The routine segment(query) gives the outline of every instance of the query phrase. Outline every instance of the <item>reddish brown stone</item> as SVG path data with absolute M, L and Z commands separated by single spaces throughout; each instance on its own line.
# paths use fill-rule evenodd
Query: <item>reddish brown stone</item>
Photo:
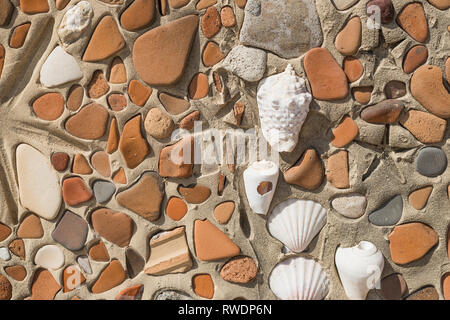
M 43 237 L 44 233 L 44 232 L 40 218 L 36 215 L 32 213 L 31 213 L 25 217 L 19 226 L 19 227 L 17 231 L 17 236 L 21 238 L 27 238 L 38 239 Z
M 350 187 L 349 177 L 348 158 L 348 151 L 339 151 L 329 157 L 327 165 L 326 173 L 327 179 L 333 186 L 339 189 L 345 189 Z
M 66 204 L 70 206 L 75 206 L 91 199 L 92 197 L 92 193 L 81 178 L 77 177 L 71 177 L 64 180 L 63 183 L 62 190 L 63 198 Z
M 172 119 L 164 112 L 159 108 L 151 108 L 147 114 L 145 118 L 144 125 L 146 132 L 156 139 L 164 139 L 169 137 L 175 128 L 175 125 Z
M 209 198 L 211 194 L 211 190 L 208 187 L 196 184 L 197 185 L 195 185 L 191 187 L 185 187 L 181 185 L 178 187 L 178 191 L 188 203 L 197 204 L 199 204 L 205 201 Z
M 428 187 L 421 188 L 414 191 L 409 195 L 408 199 L 411 206 L 417 210 L 419 210 L 423 209 L 426 205 L 433 188 L 432 186 L 426 186 Z
M 216 64 L 222 60 L 223 60 L 225 56 L 218 45 L 215 42 L 209 41 L 206 45 L 203 51 L 202 58 L 203 63 L 206 67 L 210 67 Z
M 78 288 L 80 285 L 86 281 L 86 279 L 82 273 L 79 267 L 75 265 L 71 265 L 71 266 L 66 267 L 63 272 L 63 292 L 66 293 Z
M 390 244 L 390 250 L 392 261 L 397 264 L 406 264 L 421 258 L 433 247 L 438 243 L 438 236 L 432 228 L 422 223 L 416 222 L 396 226 L 394 229 L 388 236 Z
M 119 57 L 115 57 L 112 62 L 111 64 L 109 76 L 109 82 L 112 83 L 117 84 L 124 83 L 127 81 L 127 77 L 126 68 L 124 64 L 122 59 Z
M 206 9 L 206 8 L 211 6 L 217 3 L 217 0 L 199 0 L 197 4 L 196 3 L 196 8 L 197 10 L 201 10 Z M 182 1 L 184 0 L 180 0 Z
M 74 159 L 72 167 L 72 172 L 76 174 L 80 174 L 85 175 L 91 174 L 93 172 L 86 158 L 81 154 L 75 154 Z
M 341 122 L 336 128 L 332 130 L 333 136 L 331 143 L 334 146 L 339 148 L 347 145 L 358 135 L 359 131 L 358 127 L 351 117 L 345 116 Z
M 373 90 L 373 87 L 371 86 L 366 86 L 362 87 L 356 87 L 352 88 L 352 93 L 356 101 L 362 104 L 368 104 L 371 98 L 371 94 Z
M 406 5 L 400 12 L 397 16 L 396 20 L 398 25 L 415 40 L 419 42 L 425 42 L 428 36 L 428 28 L 424 10 L 422 4 L 418 2 L 414 2 Z
M 234 1 L 239 8 L 244 9 L 247 2 L 247 0 L 234 0 Z
M 443 140 L 447 125 L 447 121 L 429 113 L 415 110 L 410 110 L 400 119 L 400 123 L 414 135 L 416 139 L 423 143 L 437 143 Z
M 15 255 L 18 256 L 21 260 L 25 260 L 26 254 L 24 241 L 21 239 L 15 239 L 9 243 L 8 247 L 11 252 Z
M 90 82 L 87 87 L 88 91 L 88 96 L 93 99 L 97 99 L 101 97 L 106 94 L 109 90 L 109 86 L 106 80 L 102 71 L 98 70 L 93 73 L 93 74 Z
M 405 73 L 410 73 L 412 72 L 420 66 L 425 63 L 428 57 L 428 51 L 426 47 L 422 45 L 417 45 L 410 49 L 405 56 L 403 63 L 403 69 Z
M 94 284 L 91 289 L 92 293 L 96 294 L 104 292 L 109 290 L 121 284 L 126 279 L 126 275 L 124 270 L 121 264 L 118 260 L 113 260 L 101 273 L 99 277 Z
M 381 288 L 378 290 L 381 296 L 386 300 L 401 300 L 403 296 L 407 295 L 408 289 L 407 284 L 402 275 L 400 274 L 392 274 L 382 279 L 380 284 Z
M 0 26 L 4 26 L 9 23 L 14 7 L 13 6 L 9 0 L 0 0 Z M 1 71 L 0 73 L 1 76 Z
M 186 214 L 188 210 L 186 203 L 180 198 L 176 197 L 171 197 L 168 202 L 166 208 L 166 214 L 173 220 L 178 221 L 182 219 Z
M 104 208 L 102 208 L 94 211 L 91 216 L 92 225 L 94 229 L 100 236 L 113 243 L 120 247 L 127 247 L 129 244 L 133 234 L 134 224 L 132 219 L 127 215 L 123 213 Z
M 362 110 L 361 114 L 361 118 L 366 121 L 371 123 L 380 124 L 391 124 L 396 122 L 400 114 L 404 108 L 404 105 L 402 101 L 393 99 L 388 99 L 377 104 L 366 108 Z
M 31 23 L 29 22 L 16 27 L 15 27 L 10 38 L 9 46 L 12 48 L 21 48 L 23 45 L 26 39 Z
M 222 93 L 223 89 L 223 88 L 222 84 L 221 79 L 218 73 L 214 71 L 213 74 L 213 78 L 215 86 L 218 92 Z
M 3 241 L 8 238 L 11 233 L 12 233 L 12 229 L 8 226 L 0 222 L 0 242 Z
M 172 8 L 177 9 L 178 9 L 187 5 L 191 0 L 169 0 L 169 4 Z
M 154 18 L 155 14 L 155 0 L 135 0 L 122 14 L 120 18 L 120 22 L 123 28 L 129 31 L 134 31 L 150 26 Z
M 104 16 L 98 24 L 93 33 L 82 59 L 84 61 L 93 62 L 105 59 L 113 55 L 121 50 L 125 46 L 125 42 L 113 17 L 111 16 Z
M 162 104 L 167 111 L 171 114 L 176 115 L 180 114 L 184 112 L 190 108 L 190 103 L 186 100 L 164 93 L 159 94 L 159 99 Z
M 123 110 L 127 105 L 127 101 L 126 97 L 122 94 L 118 93 L 112 93 L 114 94 L 110 94 L 107 99 L 109 107 L 114 111 L 118 112 Z
M 234 13 L 232 7 L 228 6 L 224 6 L 221 10 L 220 15 L 221 13 L 221 24 L 225 27 L 234 27 L 236 24 L 236 18 Z
M 360 17 L 356 16 L 350 19 L 345 25 L 342 30 L 338 33 L 335 42 L 336 49 L 342 54 L 346 56 L 350 56 L 356 54 L 359 48 L 361 43 L 361 39 L 362 27 Z
M 219 223 L 221 224 L 225 224 L 228 222 L 232 215 L 235 209 L 235 203 L 232 201 L 225 201 L 216 206 L 214 210 L 214 216 Z
M 13 292 L 12 286 L 8 279 L 4 276 L 0 274 L 0 300 L 10 300 L 12 297 L 12 290 Z
M 92 167 L 97 171 L 103 176 L 108 178 L 111 174 L 111 168 L 109 160 L 109 157 L 107 153 L 103 151 L 97 151 L 92 155 L 91 160 Z
M 347 77 L 349 82 L 353 82 L 357 80 L 363 75 L 363 70 L 364 72 L 363 66 L 359 59 L 352 57 L 346 57 L 344 60 L 343 65 L 343 69 Z
M 202 73 L 197 73 L 192 79 L 189 85 L 188 92 L 189 90 L 189 96 L 192 100 L 196 100 L 201 99 L 207 96 L 209 91 L 209 87 L 208 78 L 206 74 Z
M 79 109 L 82 104 L 83 100 L 84 91 L 82 87 L 79 85 L 74 85 L 70 88 L 69 93 L 67 99 L 67 108 L 72 111 L 75 111 Z
M 152 89 L 144 85 L 138 81 L 136 80 L 132 80 L 129 85 L 128 89 L 128 93 L 130 98 L 133 103 L 139 106 L 144 106 L 146 102 L 150 96 L 152 92 Z
M 253 259 L 249 257 L 238 257 L 232 259 L 225 264 L 220 271 L 220 275 L 224 280 L 235 283 L 240 283 L 244 284 L 249 282 L 256 278 L 258 268 L 257 267 Z
M 114 153 L 118 148 L 119 144 L 120 135 L 118 129 L 118 127 L 116 118 L 112 118 L 109 129 L 109 131 L 107 143 L 106 152 L 110 154 Z
M 42 120 L 50 121 L 58 119 L 62 114 L 64 110 L 64 99 L 62 95 L 58 93 L 46 93 L 35 100 L 32 105 L 34 113 Z
M 204 298 L 211 299 L 213 298 L 214 294 L 214 283 L 211 276 L 208 274 L 197 274 L 199 275 L 195 275 L 192 279 L 192 284 L 194 292 L 199 296 Z
M 120 291 L 118 295 L 116 296 L 115 300 L 141 300 L 144 288 L 144 286 L 140 284 L 138 284 Z
M 450 300 L 450 273 L 446 273 L 442 278 L 442 289 L 445 301 L 446 300 Z
M 184 138 L 178 142 L 170 146 L 166 147 L 161 150 L 159 161 L 159 172 L 161 177 L 165 177 L 186 178 L 191 176 L 193 172 L 194 148 L 194 140 L 192 136 Z
M 5 272 L 12 278 L 17 281 L 22 281 L 26 278 L 27 274 L 27 272 L 25 268 L 21 265 L 16 265 L 12 266 L 8 266 L 4 268 Z
M 109 261 L 110 257 L 108 252 L 105 246 L 103 241 L 99 241 L 99 242 L 93 245 L 89 250 L 89 255 L 94 261 L 105 262 Z
M 233 112 L 237 127 L 238 126 L 240 126 L 242 122 L 242 120 L 245 110 L 245 104 L 239 101 L 235 103 L 233 108 Z
M 65 126 L 66 131 L 75 136 L 82 139 L 93 140 L 101 138 L 105 134 L 109 116 L 107 111 L 104 107 L 96 103 L 92 103 L 82 108 L 77 114 L 72 116 L 66 121 Z
M 200 113 L 199 111 L 195 111 L 189 114 L 180 121 L 180 128 L 188 130 L 190 130 L 194 128 L 194 122 L 199 120 L 200 118 Z
M 313 48 L 306 53 L 304 59 L 304 67 L 312 89 L 312 94 L 316 99 L 323 100 L 337 100 L 344 99 L 348 94 L 348 89 L 347 78 L 344 72 L 337 63 L 329 51 L 324 48 Z
M 47 270 L 40 268 L 35 272 L 32 283 L 31 288 L 32 295 L 31 296 L 31 300 L 53 300 L 56 294 L 61 288 L 60 284 L 56 281 L 52 274 Z
M 406 298 L 406 300 L 421 300 L 419 301 L 426 300 L 439 300 L 439 296 L 437 291 L 436 290 L 433 286 L 427 286 L 415 292 Z
M 53 166 L 55 169 L 56 170 L 61 172 L 66 170 L 67 169 L 70 158 L 68 154 L 64 152 L 56 152 L 51 155 L 51 162 Z
M 55 5 L 58 10 L 63 10 L 67 5 L 70 1 L 71 0 L 56 0 L 56 1 Z
M 225 186 L 226 181 L 226 177 L 222 172 L 219 177 L 218 186 L 217 192 L 219 196 L 222 196 Z
M 299 160 L 298 164 L 294 166 L 288 170 L 284 173 L 284 178 L 287 183 L 299 186 L 308 190 L 313 190 L 319 187 L 322 183 L 324 175 L 324 171 L 322 163 L 320 157 L 314 149 L 307 149 Z
M 127 180 L 125 172 L 123 168 L 119 168 L 119 169 L 113 176 L 113 181 L 120 184 L 126 184 L 127 182 Z
M 141 133 L 141 116 L 139 115 L 133 118 L 127 122 L 123 128 L 122 133 L 119 144 L 119 148 L 122 155 L 128 168 L 133 169 L 137 167 L 145 158 L 150 152 L 150 149 L 145 138 L 144 139 Z
M 48 0 L 20 0 L 20 7 L 23 13 L 30 14 L 44 13 L 49 11 L 49 9 Z
M 201 26 L 203 33 L 207 38 L 211 38 L 219 32 L 221 27 L 221 21 L 220 16 L 216 8 L 214 7 L 209 7 L 204 14 L 201 19 Z

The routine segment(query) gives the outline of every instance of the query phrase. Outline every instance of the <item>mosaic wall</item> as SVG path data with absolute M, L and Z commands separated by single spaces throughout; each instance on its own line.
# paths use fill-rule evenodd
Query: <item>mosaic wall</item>
M 448 169 L 450 101 L 450 0 L 149 0 L 0 0 L 0 299 L 415 299 L 450 299 L 449 198 L 450 173 Z M 211 137 L 214 132 L 234 134 Z M 194 161 L 194 154 L 201 153 L 201 161 Z

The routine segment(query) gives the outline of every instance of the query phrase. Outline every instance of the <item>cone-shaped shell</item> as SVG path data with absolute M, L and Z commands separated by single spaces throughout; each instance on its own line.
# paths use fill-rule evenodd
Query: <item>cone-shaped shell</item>
M 273 237 L 279 240 L 290 250 L 297 253 L 304 251 L 312 240 L 320 231 L 326 223 L 326 210 L 320 204 L 310 200 L 290 199 L 277 205 L 270 216 L 267 223 L 269 231 Z
M 285 260 L 276 265 L 269 277 L 269 284 L 272 291 L 279 299 L 286 300 L 321 300 L 327 295 L 328 291 L 329 281 L 325 272 L 319 263 L 311 259 L 300 257 L 294 257 Z
M 297 76 L 291 65 L 288 65 L 284 72 L 263 79 L 259 84 L 257 94 L 257 101 L 262 132 L 265 138 L 272 147 L 279 152 L 291 152 L 297 144 L 300 131 L 309 111 L 309 107 L 312 97 L 307 91 L 305 84 L 305 80 Z
M 384 259 L 382 254 L 373 243 L 366 241 L 362 241 L 354 247 L 346 248 L 339 247 L 336 252 L 335 261 L 336 267 L 347 297 L 352 300 L 364 300 L 366 297 L 369 290 L 375 287 L 380 279 L 384 266 Z
M 252 163 L 244 172 L 243 176 L 246 193 L 249 205 L 255 213 L 262 214 L 266 214 L 270 206 L 277 184 L 279 173 L 278 167 L 274 162 L 265 160 Z

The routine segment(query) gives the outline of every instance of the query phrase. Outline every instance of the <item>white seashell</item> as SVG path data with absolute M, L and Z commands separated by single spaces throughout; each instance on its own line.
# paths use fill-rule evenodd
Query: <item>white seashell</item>
M 243 176 L 246 194 L 249 204 L 253 211 L 259 214 L 266 214 L 270 206 L 277 184 L 279 173 L 278 167 L 274 162 L 265 160 L 252 163 L 244 172 Z M 270 191 L 262 194 L 259 192 L 263 192 L 264 182 L 270 185 Z
M 320 204 L 310 200 L 290 199 L 279 203 L 274 209 L 267 222 L 268 228 L 272 236 L 279 240 L 291 251 L 299 253 L 305 250 L 312 240 L 320 231 L 326 223 L 326 210 Z
M 292 257 L 294 258 L 289 258 L 276 265 L 269 277 L 269 284 L 272 291 L 279 299 L 286 300 L 321 300 L 327 295 L 328 291 L 329 281 L 325 272 L 319 263 L 311 259 L 300 257 Z
M 262 132 L 265 138 L 272 147 L 279 152 L 291 152 L 297 144 L 300 131 L 309 111 L 309 106 L 312 99 L 311 95 L 307 90 L 305 84 L 305 80 L 297 76 L 291 65 L 288 65 L 283 73 L 271 76 L 264 79 L 258 84 L 257 101 Z
M 91 19 L 93 15 L 93 11 L 91 6 L 89 2 L 85 1 L 81 1 L 74 6 L 69 9 L 65 14 L 62 20 L 58 30 L 58 34 L 61 40 L 65 44 L 69 44 L 79 39 L 85 29 L 90 25 Z
M 369 290 L 375 288 L 375 285 L 379 282 L 384 266 L 384 259 L 382 254 L 373 243 L 366 241 L 362 241 L 357 245 L 350 248 L 346 248 L 338 247 L 335 258 L 336 267 L 342 284 L 348 298 L 352 300 L 364 300 L 366 297 Z
M 46 269 L 56 270 L 60 268 L 64 265 L 65 260 L 64 255 L 62 251 L 58 246 L 54 245 L 45 245 L 38 250 L 35 256 L 34 261 L 35 264 L 42 267 Z

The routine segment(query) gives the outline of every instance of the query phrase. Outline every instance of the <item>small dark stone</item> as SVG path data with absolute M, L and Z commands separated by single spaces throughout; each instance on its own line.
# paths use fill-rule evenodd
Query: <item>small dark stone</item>
M 52 233 L 52 238 L 66 248 L 70 250 L 76 251 L 81 249 L 84 247 L 88 232 L 88 224 L 84 219 L 77 215 L 67 210 Z
M 399 116 L 404 107 L 403 101 L 392 99 L 388 99 L 377 104 L 366 108 L 361 112 L 361 118 L 367 122 L 371 123 L 382 124 L 391 124 L 397 122 Z
M 53 153 L 51 157 L 51 162 L 55 170 L 60 171 L 60 172 L 66 170 L 68 166 L 69 160 L 70 160 L 69 155 L 63 152 L 56 152 L 58 153 Z
M 441 174 L 446 170 L 447 164 L 447 158 L 444 152 L 440 149 L 436 147 L 426 147 L 421 149 L 415 161 L 416 170 L 422 175 L 429 177 L 435 177 Z
M 394 8 L 392 4 L 391 0 L 372 0 L 367 3 L 366 10 L 368 16 L 372 16 L 372 15 L 376 14 L 373 10 L 369 10 L 371 6 L 377 6 L 380 8 L 381 22 L 383 25 L 392 21 L 394 16 Z
M 386 300 L 400 300 L 408 291 L 406 282 L 401 274 L 396 273 L 390 275 L 386 277 L 381 280 L 381 287 L 378 291 L 381 296 Z
M 384 204 L 383 206 L 369 214 L 369 221 L 373 224 L 379 226 L 387 226 L 394 225 L 401 219 L 403 207 L 403 201 L 401 196 L 397 195 Z
M 134 250 L 132 248 L 128 248 L 126 251 L 126 264 L 128 273 L 130 278 L 134 278 L 135 277 L 144 269 L 145 263 L 145 262 L 142 256 Z
M 394 80 L 387 83 L 384 89 L 385 94 L 387 99 L 396 99 L 406 95 L 406 86 L 404 82 Z
M 95 197 L 98 203 L 105 203 L 109 201 L 113 195 L 116 190 L 115 186 L 111 182 L 100 180 L 98 180 L 93 183 L 93 189 Z

